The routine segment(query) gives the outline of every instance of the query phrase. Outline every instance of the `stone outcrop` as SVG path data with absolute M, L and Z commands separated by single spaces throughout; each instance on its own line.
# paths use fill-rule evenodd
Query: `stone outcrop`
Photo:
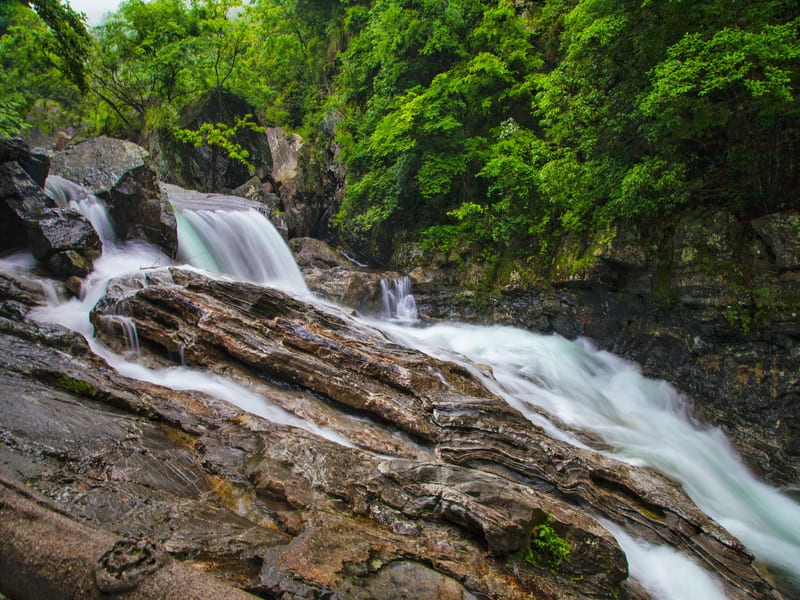
M 1 139 L 0 144 L 0 250 L 30 249 L 35 257 L 53 276 L 63 279 L 73 276 L 84 276 L 91 271 L 94 259 L 100 254 L 101 246 L 99 238 L 89 222 L 79 214 L 70 210 L 57 208 L 54 201 L 45 194 L 43 187 L 49 163 L 47 157 L 28 150 L 27 146 L 19 139 Z
M 89 139 L 69 146 L 52 157 L 51 173 L 81 185 L 106 203 L 114 230 L 119 240 L 146 240 L 161 248 L 168 256 L 175 257 L 177 250 L 177 233 L 175 219 L 171 206 L 162 195 L 155 171 L 150 167 L 148 153 L 141 147 L 131 142 L 104 137 Z
M 37 534 L 12 549 L 14 573 L 27 569 L 20 557 L 47 552 L 77 552 L 69 542 L 88 520 L 93 528 L 92 557 L 147 565 L 143 585 L 163 571 L 161 557 L 137 562 L 140 551 L 179 558 L 183 569 L 200 568 L 220 582 L 265 598 L 392 598 L 529 599 L 648 598 L 646 592 L 625 580 L 628 565 L 614 538 L 594 518 L 601 517 L 624 526 L 636 536 L 654 543 L 668 542 L 718 574 L 731 599 L 781 598 L 751 565 L 752 557 L 728 534 L 694 507 L 677 484 L 655 473 L 553 440 L 487 388 L 463 365 L 432 358 L 399 345 L 344 312 L 301 302 L 273 289 L 206 276 L 182 269 L 159 269 L 114 282 L 91 316 L 98 332 L 109 346 L 125 350 L 117 316 L 121 305 L 138 330 L 142 361 L 154 366 L 174 366 L 178 360 L 224 376 L 261 397 L 266 420 L 202 392 L 178 391 L 123 376 L 94 354 L 83 338 L 60 327 L 19 320 L 27 304 L 38 299 L 8 273 L 0 294 L 0 408 L 0 474 L 45 497 L 65 519 L 63 540 Z M 523 560 L 532 529 L 550 516 L 554 531 L 570 545 L 570 560 L 557 570 Z M 79 555 L 70 574 L 38 567 L 39 588 L 116 585 Z M 13 527 L 26 509 L 3 497 L 1 527 Z M 179 579 L 164 579 L 160 589 L 183 589 Z
M 257 202 L 262 205 L 261 211 L 265 213 L 284 239 L 288 241 L 288 227 L 282 211 L 282 207 L 280 197 L 274 193 L 272 184 L 269 181 L 263 182 L 257 176 L 253 176 L 243 184 L 230 192 L 233 195 L 246 198 Z
M 800 213 L 794 212 L 781 212 L 754 219 L 751 224 L 753 228 L 769 248 L 775 260 L 775 264 L 779 270 L 800 270 Z
M 335 303 L 355 309 L 365 314 L 380 315 L 383 308 L 381 283 L 382 279 L 400 276 L 400 272 L 379 272 L 359 266 L 323 241 L 312 238 L 293 238 L 289 243 L 298 265 L 309 288 L 316 294 Z
M 271 177 L 281 201 L 283 216 L 286 222 L 290 237 L 320 236 L 322 225 L 321 221 L 327 202 L 325 190 L 323 185 L 321 168 L 299 135 L 287 132 L 280 128 L 269 128 L 266 133 L 272 158 L 272 166 Z
M 253 174 L 260 179 L 268 177 L 271 162 L 269 148 L 262 128 L 241 127 L 231 137 L 230 141 L 248 152 L 247 161 L 256 168 L 252 174 L 247 165 L 228 156 L 227 152 L 213 145 L 203 144 L 197 146 L 177 140 L 171 131 L 156 131 L 149 137 L 148 147 L 153 155 L 153 162 L 160 179 L 172 184 L 205 192 L 227 193 L 245 183 Z M 237 121 L 251 115 L 251 123 L 256 124 L 255 109 L 244 99 L 229 91 L 218 89 L 204 95 L 185 107 L 180 117 L 180 128 L 198 132 L 204 124 L 221 124 L 234 128 Z
M 10 162 L 14 162 L 18 163 L 39 188 L 43 188 L 45 180 L 49 172 L 50 160 L 48 155 L 40 149 L 30 149 L 26 143 L 20 138 L 0 138 L 0 163 Z

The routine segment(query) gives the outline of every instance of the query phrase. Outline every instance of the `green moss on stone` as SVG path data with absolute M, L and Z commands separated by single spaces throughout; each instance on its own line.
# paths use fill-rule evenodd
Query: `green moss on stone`
M 93 385 L 85 381 L 80 380 L 64 375 L 58 381 L 58 385 L 64 390 L 73 394 L 86 397 L 93 398 L 97 396 L 98 392 L 97 388 Z

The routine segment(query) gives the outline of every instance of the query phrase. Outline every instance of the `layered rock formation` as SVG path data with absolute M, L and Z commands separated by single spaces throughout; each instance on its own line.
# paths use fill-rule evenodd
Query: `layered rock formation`
M 114 283 L 92 316 L 106 342 L 123 351 L 124 343 L 104 321 L 124 301 L 151 364 L 172 364 L 170 356 L 224 375 L 288 411 L 352 441 L 346 446 L 302 430 L 259 418 L 202 394 L 179 392 L 122 377 L 93 356 L 79 337 L 55 327 L 2 320 L 4 344 L 13 350 L 4 360 L 4 389 L 16 392 L 3 395 L 3 471 L 48 494 L 66 510 L 126 537 L 153 539 L 177 556 L 197 562 L 222 579 L 267 597 L 397 598 L 397 589 L 436 588 L 435 598 L 601 598 L 638 597 L 643 593 L 625 584 L 626 562 L 616 542 L 589 514 L 624 523 L 646 540 L 668 541 L 718 573 L 732 598 L 778 598 L 750 564 L 751 557 L 727 534 L 696 509 L 675 484 L 655 474 L 553 440 L 488 391 L 465 368 L 411 351 L 341 314 L 300 302 L 274 290 L 173 269 Z M 571 546 L 571 561 L 555 572 L 523 561 L 532 528 L 553 514 L 553 527 Z

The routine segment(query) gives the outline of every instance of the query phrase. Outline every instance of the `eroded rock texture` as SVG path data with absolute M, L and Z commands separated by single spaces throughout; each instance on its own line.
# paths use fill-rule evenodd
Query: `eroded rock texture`
M 583 336 L 593 339 L 598 345 L 639 363 L 648 375 L 669 381 L 693 399 L 695 414 L 703 421 L 722 427 L 755 472 L 774 484 L 796 488 L 800 482 L 800 294 L 800 241 L 800 215 L 790 210 L 744 222 L 725 211 L 688 212 L 674 222 L 646 229 L 630 224 L 618 224 L 611 240 L 596 246 L 587 257 L 570 256 L 569 243 L 555 252 L 555 265 L 545 278 L 532 283 L 524 272 L 536 265 L 510 265 L 502 289 L 490 292 L 480 278 L 487 266 L 466 256 L 461 269 L 451 259 L 426 255 L 417 247 L 403 247 L 393 264 L 412 273 L 419 312 L 426 318 L 504 324 L 539 332 L 556 332 L 570 339 Z
M 594 519 L 599 516 L 624 525 L 636 535 L 655 543 L 669 542 L 721 577 L 731 598 L 781 598 L 751 565 L 752 557 L 722 529 L 697 510 L 676 484 L 657 474 L 555 441 L 490 392 L 464 366 L 411 351 L 343 312 L 301 302 L 275 290 L 174 269 L 160 269 L 113 282 L 91 316 L 100 338 L 115 350 L 127 351 L 118 318 L 120 307 L 137 324 L 142 362 L 158 368 L 184 362 L 227 377 L 264 398 L 257 411 L 284 411 L 268 420 L 200 392 L 183 392 L 121 376 L 92 352 L 83 338 L 60 327 L 19 320 L 36 297 L 11 275 L 0 289 L 0 390 L 0 473 L 44 495 L 75 521 L 89 524 L 145 548 L 155 548 L 213 575 L 221 583 L 267 598 L 411 599 L 647 598 L 646 592 L 625 581 L 628 565 L 614 538 Z M 557 570 L 523 560 L 533 527 L 550 516 L 554 530 L 570 544 L 571 560 Z

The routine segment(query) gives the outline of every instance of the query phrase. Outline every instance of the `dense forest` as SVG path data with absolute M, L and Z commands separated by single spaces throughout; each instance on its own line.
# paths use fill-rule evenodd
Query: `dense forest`
M 0 5 L 0 134 L 78 126 L 83 135 L 107 134 L 147 145 L 153 135 L 169 135 L 182 143 L 211 144 L 246 163 L 248 154 L 232 139 L 237 129 L 279 125 L 300 133 L 317 148 L 333 142 L 346 169 L 348 185 L 331 221 L 342 242 L 371 248 L 373 256 L 386 258 L 398 238 L 441 250 L 467 244 L 477 258 L 546 255 L 568 235 L 575 239 L 605 230 L 618 219 L 662 224 L 680 211 L 722 207 L 746 219 L 771 211 L 800 207 L 800 9 L 796 0 L 265 0 L 126 0 L 102 25 L 87 30 L 80 16 L 58 0 L 10 0 Z M 253 108 L 253 118 L 187 128 L 183 113 L 197 99 L 223 92 L 237 96 Z

